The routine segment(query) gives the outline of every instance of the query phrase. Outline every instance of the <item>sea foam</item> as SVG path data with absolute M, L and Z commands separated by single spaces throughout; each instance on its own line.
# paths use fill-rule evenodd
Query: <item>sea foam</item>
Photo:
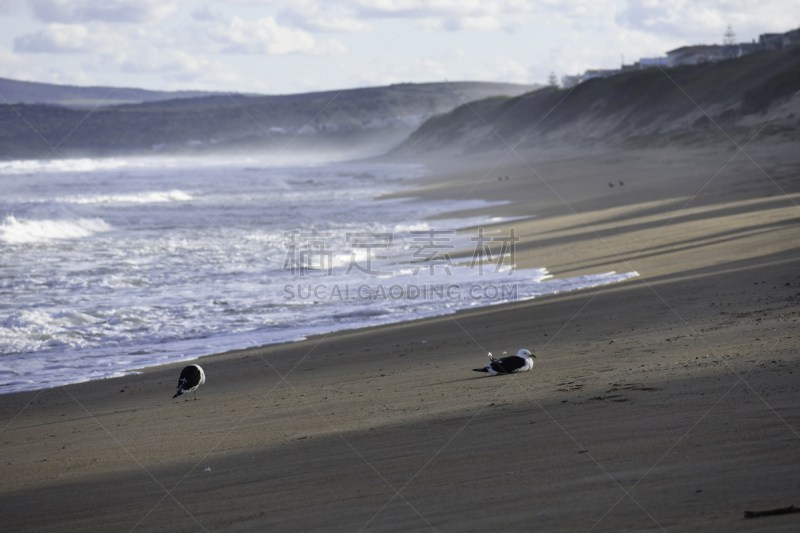
M 476 248 L 470 234 L 456 229 L 481 227 L 497 220 L 475 215 L 493 204 L 480 201 L 429 201 L 421 198 L 373 200 L 402 187 L 425 171 L 420 166 L 359 163 L 249 170 L 252 162 L 236 157 L 231 162 L 159 160 L 88 160 L 35 170 L 37 162 L 0 164 L 0 185 L 13 189 L 0 208 L 0 293 L 14 297 L 0 298 L 0 394 L 117 376 L 141 368 L 244 347 L 300 340 L 310 335 L 449 314 L 459 310 L 622 281 L 638 274 L 605 272 L 577 278 L 554 279 L 546 268 L 515 269 L 513 252 L 493 257 L 503 268 L 470 260 L 470 255 L 419 263 L 427 256 L 421 240 L 431 230 L 444 245 L 442 252 Z M 369 266 L 368 248 L 353 246 L 359 237 L 369 238 L 392 235 L 372 251 L 371 276 L 350 265 Z M 329 264 L 303 272 L 296 265 L 316 266 L 322 256 Z M 2 173 L 30 172 L 28 176 L 3 180 Z M 308 238 L 317 230 L 326 237 L 321 242 Z M 496 226 L 485 234 L 491 237 L 504 236 Z M 463 218 L 438 220 L 444 213 Z
M 88 237 L 97 233 L 112 231 L 113 227 L 100 218 L 87 218 L 56 220 L 34 220 L 18 219 L 12 215 L 8 215 L 0 225 L 0 240 L 8 244 L 16 244 L 40 242 L 58 239 L 72 239 Z
M 85 158 L 76 158 L 74 159 L 38 160 L 15 160 L 0 162 L 0 175 L 13 175 L 37 173 L 87 172 L 98 170 L 112 170 L 129 166 L 126 160 L 114 158 L 101 159 Z
M 170 191 L 151 191 L 127 194 L 105 195 L 96 195 L 74 196 L 58 197 L 54 200 L 62 203 L 83 204 L 141 204 L 162 203 L 191 201 L 194 197 L 180 190 L 175 189 Z

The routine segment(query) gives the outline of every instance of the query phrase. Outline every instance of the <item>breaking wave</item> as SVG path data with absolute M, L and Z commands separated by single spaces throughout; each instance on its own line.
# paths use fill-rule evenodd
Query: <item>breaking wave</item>
M 188 201 L 193 200 L 192 196 L 178 189 L 168 191 L 153 191 L 128 194 L 106 195 L 73 196 L 67 197 L 59 197 L 55 200 L 63 203 L 82 204 L 139 204 L 162 203 Z
M 83 218 L 72 220 L 32 220 L 18 219 L 12 215 L 8 215 L 0 225 L 0 240 L 10 244 L 32 243 L 60 239 L 67 239 L 84 238 L 98 233 L 112 231 L 113 227 L 100 218 Z

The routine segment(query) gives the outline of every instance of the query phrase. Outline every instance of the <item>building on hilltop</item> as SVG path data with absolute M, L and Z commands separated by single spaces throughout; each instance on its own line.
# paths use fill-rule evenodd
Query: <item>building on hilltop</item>
M 800 29 L 796 29 L 783 34 L 782 43 L 782 47 L 783 51 L 788 51 L 800 47 Z
M 684 65 L 693 65 L 713 61 L 718 61 L 725 58 L 723 54 L 723 47 L 719 45 L 695 45 L 693 46 L 686 46 L 667 52 L 667 66 L 672 67 Z
M 781 34 L 777 33 L 766 33 L 759 36 L 757 47 L 758 51 L 776 51 L 781 52 L 791 50 L 800 46 L 800 29 L 796 29 Z
M 752 43 L 741 43 L 738 45 L 738 54 L 734 57 L 741 57 L 758 51 L 758 45 L 754 39 Z
M 660 67 L 668 67 L 668 57 L 656 57 L 654 58 L 641 58 L 639 61 L 640 69 L 642 70 L 647 68 Z
M 580 78 L 580 83 L 596 78 L 605 78 L 618 73 L 621 72 L 617 69 L 606 70 L 602 69 L 591 69 L 586 71 Z
M 631 65 L 624 65 L 619 69 L 604 70 L 602 69 L 591 69 L 586 71 L 581 75 L 575 75 L 571 76 L 567 75 L 563 76 L 561 80 L 563 88 L 569 89 L 576 86 L 581 83 L 596 78 L 603 78 L 624 72 L 634 71 L 657 67 L 667 67 L 667 57 L 656 57 L 654 58 L 643 58 Z
M 721 48 L 721 54 L 724 59 L 730 59 L 738 57 L 740 49 L 738 44 L 731 44 L 729 45 L 723 45 Z
M 800 28 L 782 34 L 774 33 L 760 34 L 758 42 L 720 45 L 698 45 L 686 46 L 669 51 L 665 57 L 643 58 L 631 65 L 622 65 L 620 69 L 609 70 L 591 69 L 580 75 L 562 77 L 562 86 L 568 89 L 591 79 L 611 76 L 619 73 L 658 67 L 674 67 L 684 65 L 695 65 L 708 62 L 715 62 L 720 60 L 737 58 L 760 51 L 788 51 L 800 47 Z
M 759 50 L 758 45 L 755 40 L 751 43 L 742 43 L 722 46 L 722 54 L 725 59 L 731 59 L 741 57 L 755 52 Z
M 642 58 L 631 65 L 623 65 L 620 72 L 625 72 L 643 70 L 650 68 L 661 67 L 665 67 L 668 65 L 667 61 L 667 57 L 655 57 L 653 58 Z
M 580 83 L 582 75 L 566 75 L 562 77 L 562 87 L 566 89 L 570 89 L 576 86 Z
M 563 88 L 569 89 L 591 79 L 599 78 L 603 78 L 622 72 L 617 69 L 606 70 L 602 69 L 591 69 L 586 71 L 582 75 L 566 76 L 568 75 L 563 76 L 561 80 Z
M 759 51 L 783 51 L 783 40 L 784 34 L 770 33 L 766 33 L 759 36 L 758 47 Z

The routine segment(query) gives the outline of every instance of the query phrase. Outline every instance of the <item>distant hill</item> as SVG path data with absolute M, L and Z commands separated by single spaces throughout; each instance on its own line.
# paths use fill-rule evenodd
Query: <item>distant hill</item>
M 115 105 L 148 102 L 181 98 L 191 98 L 212 95 L 221 93 L 198 91 L 155 91 L 132 88 L 117 88 L 100 86 L 86 87 L 30 82 L 0 78 L 0 103 L 9 104 L 19 104 L 17 103 L 56 105 L 71 107 L 80 107 L 111 106 Z
M 630 145 L 685 141 L 691 143 L 710 139 L 709 132 L 722 135 L 711 121 L 724 125 L 731 134 L 749 138 L 769 117 L 753 120 L 745 119 L 764 112 L 775 103 L 784 102 L 800 90 L 800 48 L 787 53 L 765 52 L 719 62 L 661 70 L 656 68 L 587 81 L 570 90 L 549 88 L 512 98 L 494 97 L 460 106 L 449 112 L 432 117 L 395 150 L 397 154 L 446 152 L 463 154 L 492 149 L 504 149 L 521 141 L 521 148 L 603 145 L 626 143 Z M 773 123 L 763 134 L 771 134 L 773 130 L 797 137 L 798 121 L 789 116 L 795 122 L 776 128 Z
M 446 112 L 464 102 L 496 95 L 516 96 L 538 87 L 528 85 L 476 82 L 403 84 L 380 87 L 277 96 L 233 95 L 211 95 L 150 101 L 145 103 L 104 107 L 92 111 L 46 105 L 17 104 L 0 106 L 0 159 L 41 158 L 50 152 L 50 146 L 57 146 L 61 155 L 97 155 L 171 153 L 192 153 L 212 151 L 274 151 L 291 143 L 293 150 L 345 152 L 352 155 L 370 155 L 384 152 L 404 139 L 430 116 Z

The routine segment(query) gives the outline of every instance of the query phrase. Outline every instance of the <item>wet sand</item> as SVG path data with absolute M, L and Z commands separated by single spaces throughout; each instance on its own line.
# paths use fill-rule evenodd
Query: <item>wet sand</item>
M 138 375 L 0 397 L 1 492 L 3 530 L 271 531 L 797 531 L 800 513 L 745 520 L 744 512 L 800 505 L 800 363 L 797 321 L 800 317 L 800 161 L 793 146 L 767 142 L 749 147 L 747 156 L 723 148 L 651 150 L 526 159 L 485 154 L 455 161 L 426 161 L 433 175 L 419 181 L 418 195 L 510 201 L 484 210 L 491 215 L 521 217 L 492 229 L 519 234 L 515 260 L 520 267 L 547 267 L 556 278 L 611 271 L 639 271 L 640 277 L 612 285 L 467 311 L 432 319 L 318 336 L 302 342 L 237 351 L 199 359 L 208 376 L 197 401 L 171 400 L 181 364 L 146 369 Z M 507 377 L 488 377 L 470 370 L 486 363 L 486 351 L 514 353 L 524 346 L 538 355 L 533 372 Z

